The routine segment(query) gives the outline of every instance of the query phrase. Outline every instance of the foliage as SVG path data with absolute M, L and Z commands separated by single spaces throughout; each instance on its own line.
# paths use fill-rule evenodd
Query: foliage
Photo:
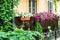
M 35 30 L 36 31 L 40 33 L 42 37 L 40 38 L 43 40 L 44 36 L 43 35 L 42 27 L 40 23 L 37 21 L 35 21 L 35 26 L 34 24 Z
M 14 30 L 13 29 L 14 26 L 15 25 L 10 22 L 11 20 L 12 18 L 13 20 L 14 14 L 13 6 L 17 6 L 18 3 L 16 2 L 19 0 L 0 0 L 0 30 L 1 28 L 0 33 L 0 40 L 35 40 L 35 37 L 38 37 L 40 39 L 42 37 L 40 33 L 35 31 L 25 31 L 22 29 L 15 28 Z M 9 30 L 13 30 L 14 31 L 11 31 Z M 7 33 L 7 31 L 8 31 L 8 32 Z
M 31 13 L 25 12 L 27 13 L 22 12 L 18 14 L 22 17 L 30 17 L 34 15 Z
M 14 6 L 18 4 L 17 1 L 19 0 L 13 0 L 15 1 L 11 0 L 0 0 L 0 29 L 4 30 L 2 31 L 7 31 L 11 30 L 13 25 L 12 24 L 10 21 L 11 21 L 12 18 L 13 20 L 14 14 L 13 6 Z
M 55 11 L 54 9 L 55 13 L 57 13 L 57 0 L 53 0 L 52 4 L 53 3 L 55 7 Z
M 16 29 L 12 32 L 13 31 L 5 32 L 0 31 L 0 40 L 36 40 L 35 37 L 39 37 L 37 38 L 41 37 L 41 34 L 39 32 L 33 31 L 25 31 L 22 29 L 14 28 Z
M 35 23 L 35 30 L 41 33 L 43 33 L 41 24 L 37 21 Z

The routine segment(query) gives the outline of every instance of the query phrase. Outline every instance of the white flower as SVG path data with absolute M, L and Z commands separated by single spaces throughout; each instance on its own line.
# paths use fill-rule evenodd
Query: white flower
M 25 17 L 30 17 L 34 15 L 31 13 L 25 12 L 27 13 L 22 12 L 21 14 L 20 12 L 20 16 Z
M 49 31 L 52 32 L 52 30 Z
M 52 27 L 48 26 L 49 29 Z

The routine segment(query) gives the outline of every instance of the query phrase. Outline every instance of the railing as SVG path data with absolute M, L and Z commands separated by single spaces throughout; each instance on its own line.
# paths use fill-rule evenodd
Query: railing
M 55 30 L 51 32 L 48 32 L 44 33 L 45 37 L 44 36 L 44 40 L 58 40 L 59 37 L 60 39 L 60 30 Z

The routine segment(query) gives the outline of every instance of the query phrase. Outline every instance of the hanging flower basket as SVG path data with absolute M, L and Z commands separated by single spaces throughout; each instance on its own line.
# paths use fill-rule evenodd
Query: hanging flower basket
M 21 17 L 21 20 L 30 20 L 30 17 Z

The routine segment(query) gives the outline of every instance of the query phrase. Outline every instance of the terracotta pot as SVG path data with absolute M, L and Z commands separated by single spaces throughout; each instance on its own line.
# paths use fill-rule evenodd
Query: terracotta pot
M 21 17 L 21 20 L 30 20 L 30 17 Z

